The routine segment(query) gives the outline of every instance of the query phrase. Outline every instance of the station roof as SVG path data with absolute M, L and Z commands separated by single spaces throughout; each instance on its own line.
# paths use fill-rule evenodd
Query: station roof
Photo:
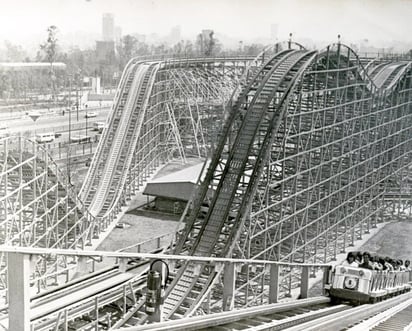
M 182 200 L 187 201 L 189 200 L 194 189 L 195 189 L 197 180 L 203 166 L 203 162 L 184 169 L 152 180 L 147 183 L 145 188 L 142 194 L 149 195 L 159 197 Z

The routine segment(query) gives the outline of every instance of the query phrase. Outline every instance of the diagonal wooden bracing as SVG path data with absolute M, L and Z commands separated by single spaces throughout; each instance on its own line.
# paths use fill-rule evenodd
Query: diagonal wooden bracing
M 79 199 L 73 193 L 67 194 L 67 182 L 53 170 L 54 164 L 38 146 L 18 147 L 27 144 L 10 139 L 2 141 L 0 196 L 2 234 L 11 244 L 66 248 L 83 247 L 107 227 L 121 211 L 121 207 L 133 196 L 159 166 L 172 158 L 213 155 L 199 191 L 190 208 L 185 229 L 176 245 L 176 253 L 209 256 L 224 256 L 296 262 L 327 262 L 334 258 L 393 211 L 393 196 L 399 196 L 399 211 L 411 164 L 411 70 L 408 62 L 376 64 L 365 69 L 351 49 L 341 44 L 331 45 L 321 52 L 310 52 L 289 43 L 285 51 L 276 45 L 252 62 L 242 58 L 151 61 L 133 59 L 124 71 L 109 124 L 109 129 L 105 131 Z M 191 315 L 204 306 L 207 297 L 209 310 L 217 303 L 222 306 L 221 283 L 222 267 L 206 264 L 196 268 L 189 264 L 182 264 L 169 290 L 165 305 L 165 318 L 174 318 Z M 267 301 L 267 272 L 260 267 L 247 267 L 236 271 L 236 292 L 227 307 L 253 305 Z M 299 276 L 285 269 L 280 276 L 284 296 L 290 293 Z M 67 261 L 56 261 L 50 256 L 38 263 L 38 274 L 52 270 L 57 263 L 66 269 Z M 82 201 L 94 212 L 89 213 Z
M 108 122 L 109 128 L 104 131 L 79 198 L 42 146 L 18 137 L 11 137 L 1 140 L 0 203 L 0 216 L 1 242 L 13 245 L 75 249 L 90 245 L 116 218 L 127 201 L 132 198 L 159 166 L 176 156 L 183 159 L 188 155 L 194 154 L 199 157 L 205 157 L 209 152 L 216 132 L 220 129 L 223 107 L 246 65 L 247 59 L 233 58 L 229 59 L 191 59 L 147 62 L 136 59 L 131 60 L 124 71 L 115 100 L 115 106 Z M 55 261 L 52 255 L 38 261 L 39 269 L 36 276 L 42 276 L 42 285 L 55 284 L 60 273 L 69 279 L 69 270 L 75 270 L 73 265 L 69 266 L 66 261 Z M 2 288 L 6 286 L 3 269 L 0 273 Z M 4 256 L 0 265 L 5 266 Z M 188 141 L 195 146 L 190 149 Z M 210 130 L 202 129 L 210 125 Z M 45 274 L 54 274 L 48 278 Z

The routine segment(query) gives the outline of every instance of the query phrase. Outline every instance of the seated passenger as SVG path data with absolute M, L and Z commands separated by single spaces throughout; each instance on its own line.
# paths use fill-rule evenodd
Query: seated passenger
M 397 259 L 398 269 L 400 271 L 405 271 L 406 269 L 404 265 L 402 260 L 400 258 L 398 261 Z
M 385 267 L 386 269 L 384 270 L 390 271 L 394 271 L 394 268 L 391 262 L 391 259 L 389 257 L 385 257 Z
M 405 264 L 404 262 L 405 267 L 405 271 L 412 271 L 412 268 L 410 266 L 410 262 L 409 260 L 405 260 Z
M 379 263 L 379 260 L 377 256 L 370 256 L 370 261 L 372 265 L 374 270 L 379 270 L 379 271 L 383 270 L 383 266 Z
M 360 252 L 354 252 L 355 257 L 355 261 L 359 264 L 363 263 L 362 262 L 362 253 Z
M 370 260 L 370 254 L 368 252 L 364 252 L 362 258 L 363 256 L 363 261 L 359 266 L 360 268 L 371 269 L 369 270 L 374 270 L 373 266 Z
M 358 267 L 359 265 L 357 261 L 355 261 L 355 254 L 352 252 L 348 252 L 347 257 L 343 262 L 342 265 L 347 266 Z
M 389 262 L 392 266 L 394 271 L 398 270 L 397 269 L 397 265 L 396 260 L 392 259 L 389 259 Z
M 385 271 L 389 270 L 388 269 L 388 266 L 387 266 L 384 258 L 383 257 L 379 257 L 379 262 L 382 266 L 382 270 Z

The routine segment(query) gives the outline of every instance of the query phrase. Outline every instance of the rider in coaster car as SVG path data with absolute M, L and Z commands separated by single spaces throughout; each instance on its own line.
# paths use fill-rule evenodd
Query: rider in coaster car
M 379 261 L 379 258 L 376 256 L 370 256 L 370 261 L 372 265 L 373 269 L 373 270 L 377 270 L 379 271 L 383 270 L 383 266 L 382 265 Z
M 394 271 L 394 268 L 391 262 L 391 259 L 389 257 L 385 257 L 385 265 L 386 269 L 384 270 L 390 271 Z
M 363 255 L 363 261 L 359 266 L 360 268 L 364 268 L 367 269 L 374 270 L 374 268 L 372 262 L 370 260 L 370 253 L 366 252 L 364 252 Z
M 358 251 L 359 252 L 354 252 L 355 257 L 355 261 L 359 264 L 361 264 L 363 262 L 362 257 L 362 253 Z
M 354 252 L 348 252 L 347 257 L 343 262 L 342 265 L 347 266 L 358 267 L 359 265 L 357 261 L 355 261 L 355 256 Z
M 410 262 L 409 260 L 405 260 L 405 264 L 404 262 L 405 267 L 405 271 L 412 271 L 412 268 L 410 266 Z

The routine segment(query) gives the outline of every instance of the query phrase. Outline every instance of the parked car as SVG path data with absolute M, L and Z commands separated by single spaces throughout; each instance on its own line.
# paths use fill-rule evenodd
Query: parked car
M 55 133 L 53 132 L 49 132 L 45 133 L 40 133 L 36 134 L 36 141 L 39 143 L 45 143 L 54 141 L 55 137 Z
M 88 118 L 97 117 L 97 113 L 95 112 L 86 112 L 85 117 Z
M 96 122 L 94 123 L 93 124 L 93 130 L 95 130 L 99 132 L 100 133 L 102 133 L 103 129 L 105 128 L 106 124 L 105 122 Z

